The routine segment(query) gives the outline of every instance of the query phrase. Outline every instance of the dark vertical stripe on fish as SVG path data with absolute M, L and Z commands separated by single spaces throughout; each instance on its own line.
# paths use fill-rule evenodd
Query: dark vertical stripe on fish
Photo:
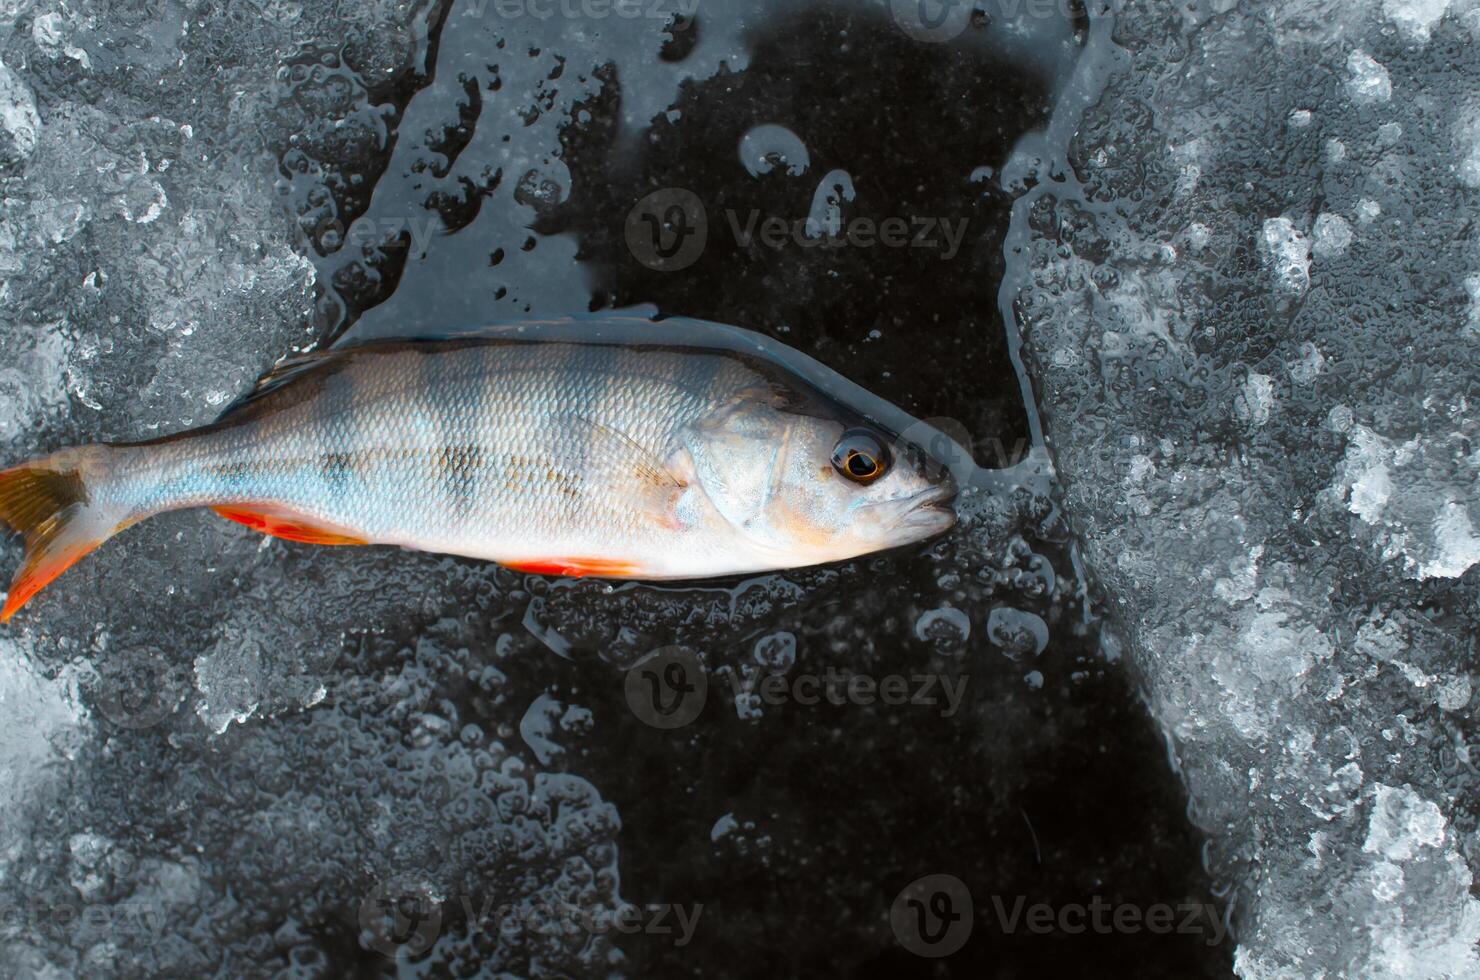
M 358 422 L 354 404 L 356 389 L 361 385 L 357 371 L 340 370 L 326 377 L 321 384 L 317 399 L 309 404 L 312 423 L 299 437 L 310 436 L 310 444 L 318 448 L 318 476 L 323 485 L 326 501 L 336 504 L 344 502 L 352 491 L 352 481 L 357 477 L 351 430 Z

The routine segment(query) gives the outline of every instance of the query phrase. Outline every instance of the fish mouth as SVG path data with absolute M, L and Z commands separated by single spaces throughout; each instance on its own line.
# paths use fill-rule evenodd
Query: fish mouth
M 955 485 L 943 484 L 917 493 L 904 501 L 903 514 L 900 526 L 918 530 L 927 535 L 932 535 L 948 529 L 956 523 L 956 515 L 950 504 L 957 495 Z

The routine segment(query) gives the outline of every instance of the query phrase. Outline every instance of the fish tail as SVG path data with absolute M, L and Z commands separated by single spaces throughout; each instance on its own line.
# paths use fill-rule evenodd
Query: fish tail
M 94 502 L 88 479 L 99 453 L 107 451 L 101 446 L 66 451 L 0 471 L 0 520 L 24 540 L 25 556 L 13 579 L 0 612 L 0 623 L 8 622 L 15 613 L 49 583 L 121 528 L 120 522 L 108 519 L 104 508 Z

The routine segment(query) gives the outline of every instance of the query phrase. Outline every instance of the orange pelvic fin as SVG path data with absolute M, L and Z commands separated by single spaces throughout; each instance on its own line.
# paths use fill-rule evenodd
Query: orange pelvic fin
M 568 577 L 596 577 L 629 578 L 638 576 L 639 570 L 635 564 L 612 560 L 588 558 L 563 558 L 520 562 L 505 562 L 505 566 L 522 573 Z
M 259 508 L 253 509 L 236 506 L 217 506 L 211 508 L 220 516 L 265 534 L 287 540 L 312 544 L 346 546 L 369 544 L 367 540 L 350 535 L 339 529 L 311 523 L 299 515 Z

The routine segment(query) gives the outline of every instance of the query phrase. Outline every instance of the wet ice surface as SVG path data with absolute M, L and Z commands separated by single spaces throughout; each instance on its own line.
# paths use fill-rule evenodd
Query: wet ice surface
M 1243 884 L 1236 970 L 1243 976 L 1477 976 L 1480 918 L 1472 871 L 1479 857 L 1474 721 L 1480 484 L 1473 402 L 1478 357 L 1466 284 L 1480 258 L 1471 221 L 1475 194 L 1464 167 L 1473 149 L 1476 10 L 1469 4 L 1387 2 L 1361 5 L 1292 4 L 1261 12 L 1224 2 L 1172 11 L 1160 4 L 1132 4 L 1117 20 L 1125 67 L 1075 140 L 1075 178 L 1039 184 L 1021 204 L 1031 229 L 1021 240 L 1025 342 L 1072 520 L 1159 722 L 1169 731 L 1215 871 Z
M 1419 2 L 1121 11 L 1114 49 L 1101 16 L 1082 50 L 1067 25 L 986 19 L 946 45 L 901 28 L 882 6 L 706 5 L 690 20 L 508 17 L 489 4 L 53 4 L 0 2 L 0 365 L 0 432 L 7 461 L 83 440 L 136 438 L 204 423 L 280 355 L 343 332 L 373 336 L 516 315 L 642 304 L 772 332 L 920 416 L 958 419 L 985 465 L 1016 462 L 1033 435 L 995 295 L 1005 265 L 1064 495 L 1062 509 L 1040 482 L 964 500 L 962 527 L 932 546 L 839 567 L 689 589 L 555 582 L 437 556 L 271 544 L 207 515 L 171 515 L 134 528 L 55 584 L 0 639 L 0 763 L 13 796 L 0 825 L 2 967 L 11 975 L 331 975 L 342 971 L 541 975 L 930 971 L 891 930 L 890 905 L 911 880 L 949 872 L 970 887 L 978 920 L 955 971 L 1103 975 L 1106 956 L 1137 963 L 1141 975 L 1219 975 L 1235 956 L 1211 931 L 1043 936 L 1003 930 L 991 902 L 1201 904 L 1234 887 L 1244 976 L 1467 976 L 1477 971 L 1472 690 L 1476 617 L 1476 458 L 1470 397 L 1480 263 L 1465 216 L 1479 182 L 1480 124 L 1467 5 Z M 832 673 L 939 678 L 964 693 L 958 706 L 812 705 L 760 697 L 765 682 Z M 708 672 L 704 711 L 675 732 L 645 725 L 626 698 L 627 668 L 677 644 Z M 629 237 L 628 218 L 650 194 L 678 186 L 706 205 L 711 239 L 685 267 L 663 272 Z M 896 215 L 967 222 L 961 247 L 802 249 L 801 240 Z M 551 907 L 592 911 L 622 903 L 704 908 L 690 935 L 569 928 Z M 1061 164 L 1075 107 L 1107 65 L 1120 69 Z M 801 225 L 775 249 L 735 233 L 753 212 Z M 1168 733 L 1214 876 L 1210 884 L 1157 728 Z M 1113 631 L 1087 624 L 1072 533 Z

